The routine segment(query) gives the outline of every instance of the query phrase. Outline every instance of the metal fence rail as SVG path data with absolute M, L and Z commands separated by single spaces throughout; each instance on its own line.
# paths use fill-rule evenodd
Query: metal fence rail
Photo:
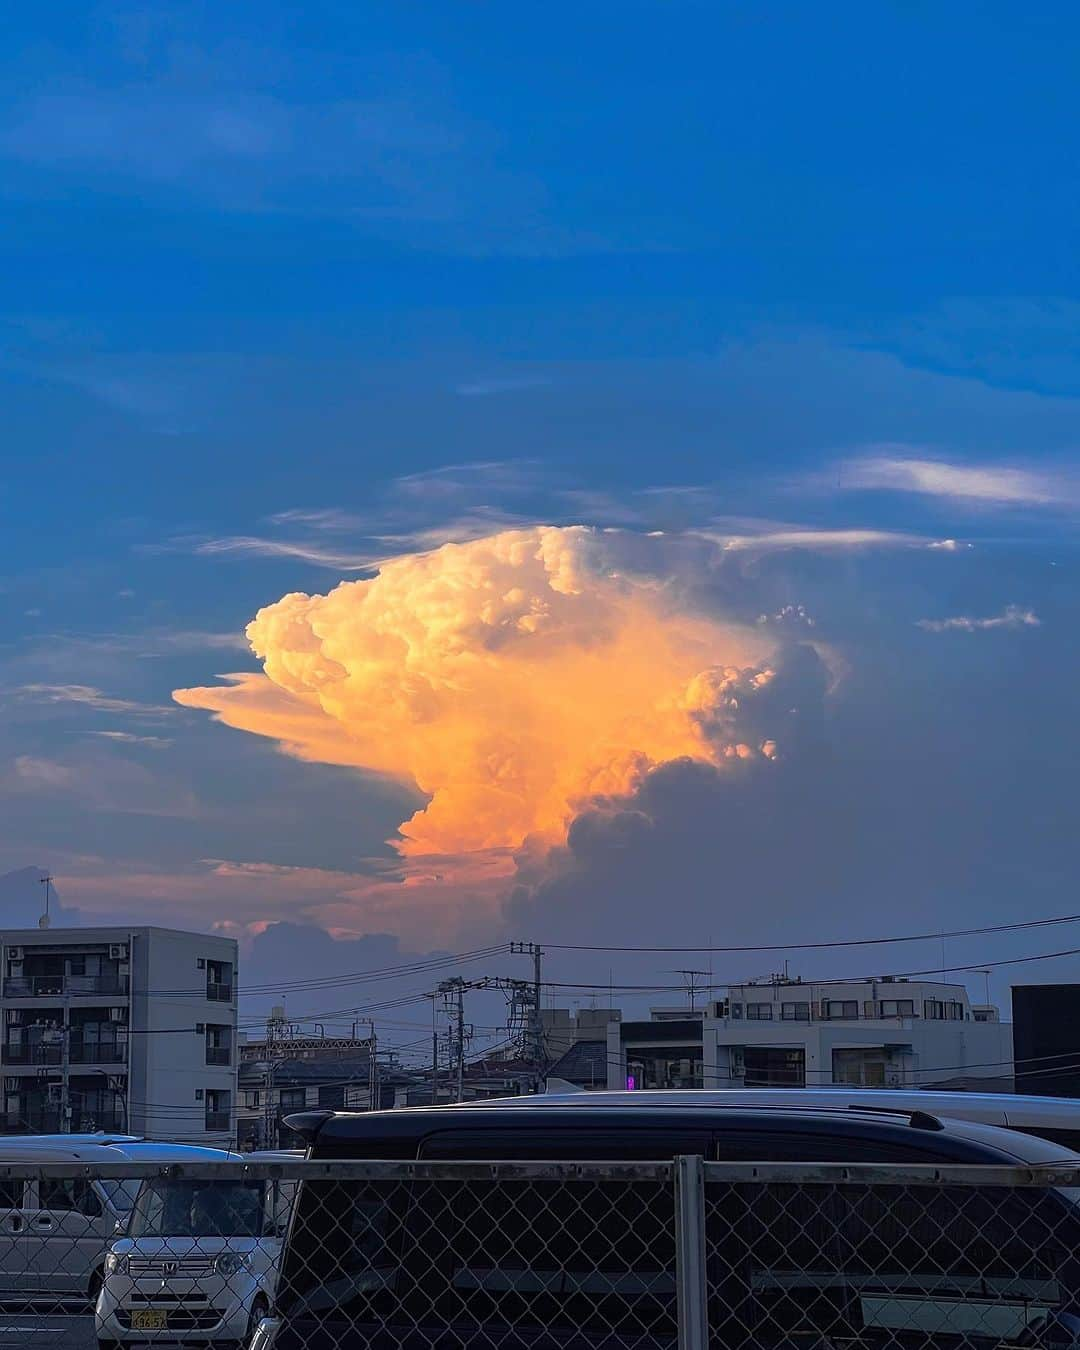
M 839 1347 L 999 1350 L 1006 1345 L 1080 1348 L 1080 1173 L 1058 1169 L 899 1166 L 718 1164 L 690 1155 L 666 1163 L 294 1162 L 94 1165 L 0 1165 L 0 1347 L 31 1344 L 44 1350 L 167 1344 L 286 1350 L 489 1350 L 834 1350 Z

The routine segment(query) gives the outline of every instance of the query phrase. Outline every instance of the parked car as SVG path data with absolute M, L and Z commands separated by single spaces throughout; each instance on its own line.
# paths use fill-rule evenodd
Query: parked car
M 1032 1134 L 1073 1149 L 1080 1149 L 1080 1100 L 1035 1095 L 918 1089 L 861 1088 L 840 1086 L 793 1088 L 740 1088 L 656 1090 L 584 1090 L 566 1084 L 554 1091 L 550 1089 L 542 1094 L 493 1099 L 449 1105 L 448 1110 L 470 1110 L 497 1107 L 553 1107 L 644 1106 L 787 1107 L 796 1109 L 862 1107 L 903 1111 L 925 1111 L 960 1120 L 1005 1127 Z
M 138 1183 L 97 1180 L 74 1176 L 64 1177 L 0 1178 L 0 1299 L 96 1300 L 101 1287 L 106 1251 L 115 1237 L 118 1224 L 125 1224 L 138 1190 Z M 78 1167 L 114 1164 L 124 1159 L 112 1147 L 96 1142 L 61 1144 L 52 1139 L 18 1136 L 0 1141 L 0 1163 L 70 1163 L 73 1175 Z
M 650 1350 L 674 1344 L 676 1298 L 672 1182 L 617 1180 L 581 1186 L 515 1183 L 510 1170 L 504 1182 L 466 1183 L 438 1175 L 413 1181 L 309 1181 L 299 1187 L 274 1314 L 256 1332 L 254 1350 L 329 1350 L 333 1347 L 543 1345 L 571 1350 L 615 1342 Z M 927 1349 L 1015 1345 L 1080 1347 L 1080 1210 L 1075 1189 L 884 1184 L 810 1186 L 748 1179 L 723 1185 L 707 1205 L 712 1346 L 821 1350 L 837 1343 Z M 317 1160 L 358 1159 L 646 1162 L 690 1154 L 727 1162 L 916 1164 L 1062 1167 L 1069 1187 L 1080 1173 L 1080 1155 L 1036 1137 L 917 1112 L 677 1107 L 491 1107 L 480 1110 L 423 1109 L 358 1115 L 312 1112 L 288 1118 Z
M 203 1343 L 245 1345 L 272 1304 L 280 1262 L 281 1246 L 296 1185 L 289 1182 L 155 1177 L 143 1183 L 123 1237 L 113 1243 L 106 1261 L 106 1276 L 96 1308 L 95 1325 L 99 1346 L 115 1350 L 131 1342 Z M 296 1154 L 256 1154 L 254 1161 L 292 1160 Z M 229 1160 L 250 1162 L 253 1155 L 225 1155 Z

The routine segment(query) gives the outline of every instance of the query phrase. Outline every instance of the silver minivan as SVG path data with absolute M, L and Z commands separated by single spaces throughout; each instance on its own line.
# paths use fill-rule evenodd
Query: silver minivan
M 141 1179 L 104 1180 L 73 1176 L 39 1177 L 27 1179 L 0 1178 L 0 1300 L 96 1303 L 103 1285 L 107 1252 L 121 1231 L 125 1231 L 142 1184 Z M 110 1142 L 102 1143 L 92 1136 L 79 1136 L 70 1144 L 59 1137 L 18 1136 L 0 1141 L 0 1163 L 65 1163 L 84 1166 L 116 1167 L 124 1162 L 241 1161 L 241 1155 L 219 1149 L 106 1136 Z
M 74 1177 L 0 1178 L 0 1299 L 95 1301 L 101 1288 L 105 1254 L 120 1225 L 125 1227 L 140 1186 L 138 1181 L 106 1181 Z M 85 1165 L 115 1165 L 124 1158 L 117 1148 L 95 1142 L 64 1145 L 48 1141 L 17 1139 L 0 1142 L 0 1163 L 67 1163 Z

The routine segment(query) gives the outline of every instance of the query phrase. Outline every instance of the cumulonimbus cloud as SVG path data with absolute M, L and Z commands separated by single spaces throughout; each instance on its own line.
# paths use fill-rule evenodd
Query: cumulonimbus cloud
M 686 757 L 714 764 L 784 756 L 783 716 L 774 727 L 769 709 L 781 709 L 774 639 L 760 629 L 697 615 L 679 606 L 662 576 L 633 573 L 621 565 L 613 535 L 586 527 L 513 529 L 386 562 L 374 578 L 344 582 L 325 595 L 289 594 L 258 612 L 246 632 L 264 671 L 228 676 L 222 684 L 175 691 L 179 704 L 209 711 L 229 726 L 277 740 L 286 752 L 304 759 L 351 766 L 414 783 L 429 801 L 400 827 L 399 850 L 409 857 L 520 847 L 529 838 L 559 843 L 583 802 L 631 791 L 653 765 Z

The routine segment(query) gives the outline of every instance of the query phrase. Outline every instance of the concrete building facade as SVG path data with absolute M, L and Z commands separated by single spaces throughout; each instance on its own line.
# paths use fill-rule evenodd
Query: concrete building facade
M 3 1022 L 0 1056 L 4 1087 L 0 1133 L 50 1133 L 104 1129 L 173 1140 L 225 1145 L 235 1138 L 238 944 L 232 939 L 154 927 L 0 930 L 0 1012 Z
M 778 979 L 729 987 L 728 996 L 699 1011 L 657 1009 L 650 1020 L 608 1024 L 606 1039 L 607 1088 L 635 1088 L 855 1086 L 893 1088 L 948 1086 L 1012 1092 L 1012 1030 L 993 1006 L 972 1005 L 963 984 L 888 979 L 830 983 Z

